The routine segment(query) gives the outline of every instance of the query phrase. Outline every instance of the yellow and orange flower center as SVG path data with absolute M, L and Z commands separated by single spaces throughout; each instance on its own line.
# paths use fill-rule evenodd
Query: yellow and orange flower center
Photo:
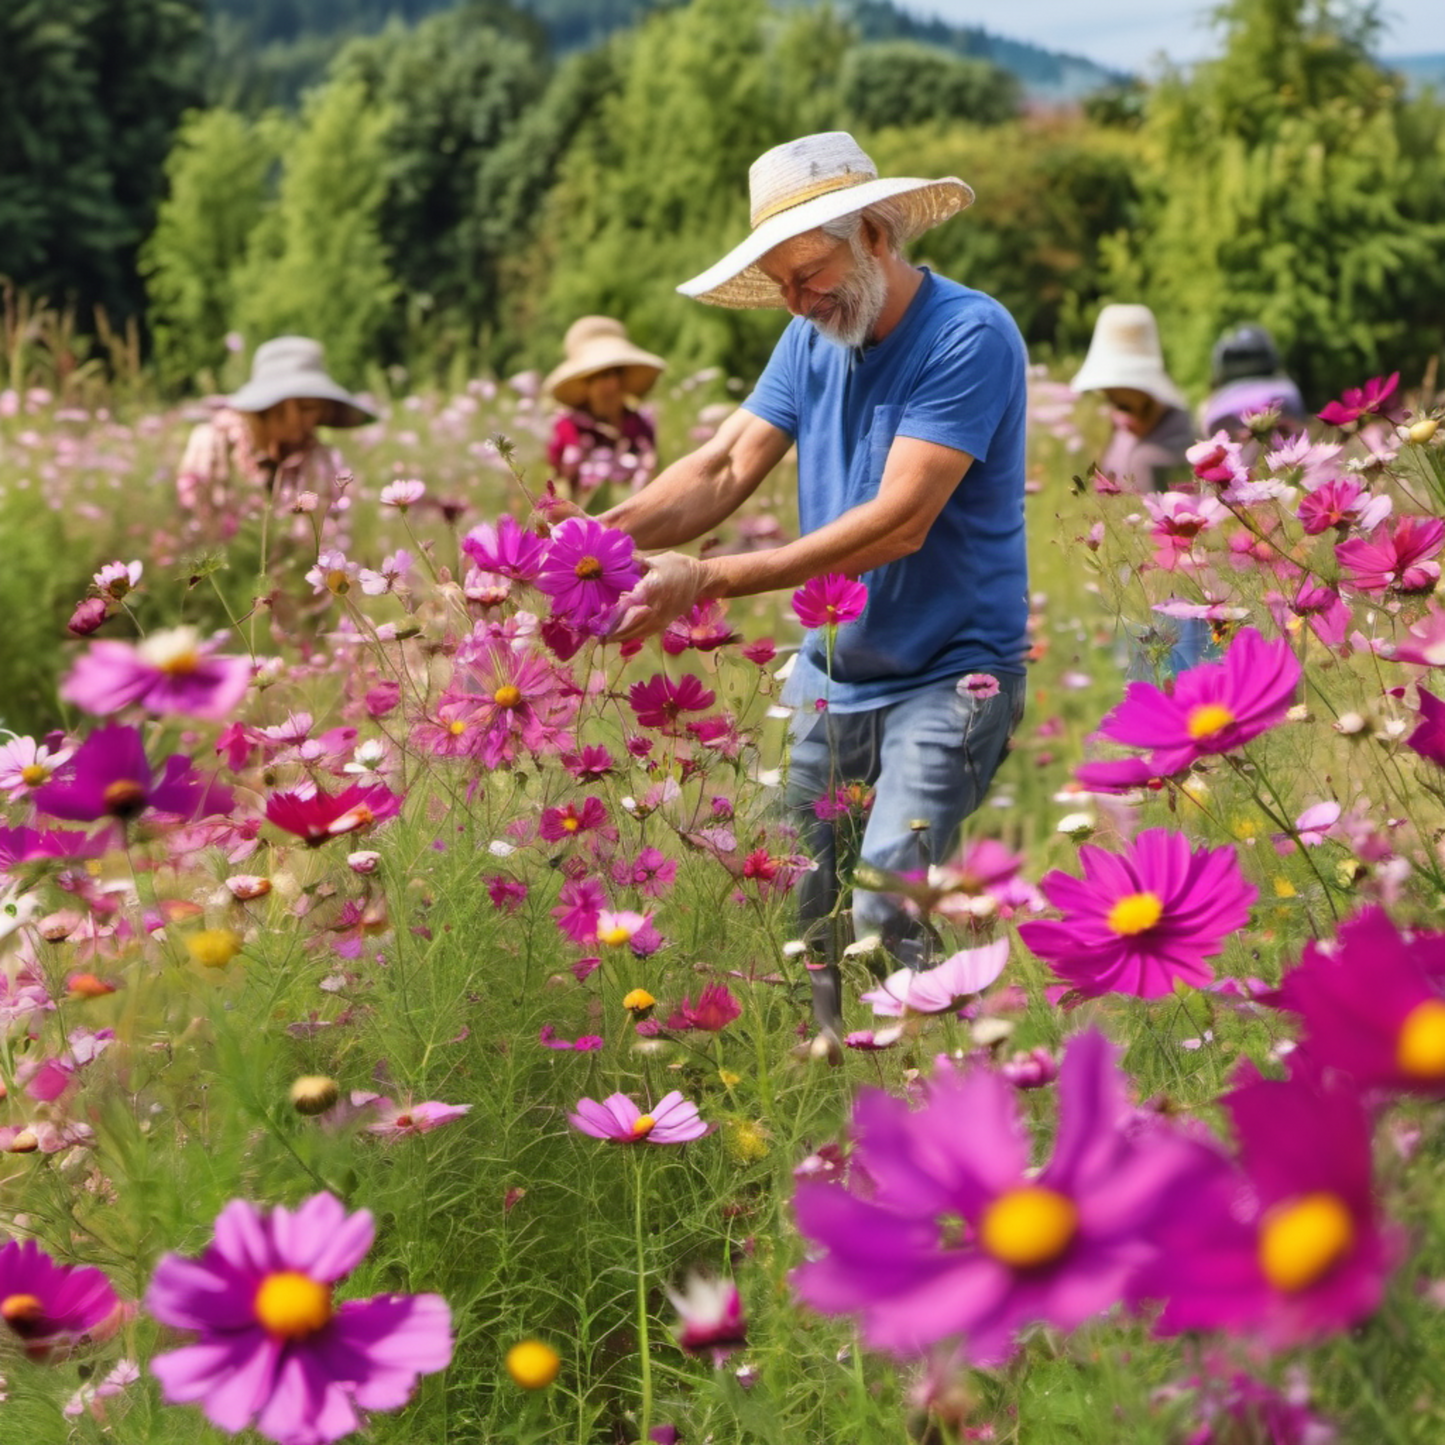
M 324 578 L 327 589 L 336 595 L 343 595 L 349 592 L 351 585 L 350 578 L 344 569 L 334 568 L 327 571 Z
M 639 1011 L 649 1009 L 655 1006 L 656 1000 L 646 989 L 636 988 L 628 992 L 622 1002 L 623 1008 L 629 1011 Z
M 1191 738 L 1196 741 L 1202 741 L 1214 737 L 1237 721 L 1232 711 L 1220 704 L 1208 703 L 1197 706 L 1190 711 L 1187 721 L 1187 729 Z
M 32 1294 L 12 1294 L 0 1301 L 0 1318 L 18 1333 L 23 1335 L 29 1332 L 26 1328 L 39 1324 L 44 1316 L 44 1308 L 41 1300 Z
M 465 733 L 468 725 L 462 720 L 458 719 L 452 721 L 448 726 L 448 731 L 453 737 L 458 737 Z
M 1078 1230 L 1078 1210 L 1073 1201 L 1059 1192 L 1040 1186 L 1023 1186 L 999 1196 L 986 1209 L 979 1226 L 979 1240 L 984 1250 L 1005 1264 L 1022 1269 L 1034 1268 L 1054 1262 L 1068 1249 Z
M 201 664 L 201 638 L 198 630 L 190 625 L 154 632 L 137 644 L 137 651 L 144 660 L 161 672 L 175 676 L 187 676 L 197 671 Z
M 104 789 L 103 800 L 107 811 L 114 814 L 124 814 L 135 810 L 138 804 L 142 803 L 146 795 L 145 786 L 139 781 L 128 779 L 122 779 L 111 783 Z
M 28 787 L 36 787 L 46 782 L 50 776 L 50 770 L 40 763 L 34 763 L 21 768 L 20 775 L 22 782 Z
M 567 816 L 562 819 L 562 826 L 565 831 L 575 833 L 580 827 L 580 820 L 573 816 Z
M 635 1138 L 645 1138 L 655 1127 L 656 1121 L 651 1115 L 643 1114 L 636 1119 L 632 1126 L 632 1133 Z
M 1133 936 L 1147 931 L 1159 923 L 1163 913 L 1163 902 L 1156 893 L 1146 891 L 1123 896 L 1114 903 L 1107 916 L 1107 925 L 1115 933 L 1122 936 Z
M 413 1115 L 407 1113 L 401 1113 L 396 1116 L 392 1122 L 395 1127 L 404 1129 L 413 1127 L 414 1123 Z
M 329 1322 L 333 1314 L 331 1286 L 298 1271 L 277 1271 L 264 1276 L 253 1300 L 257 1320 L 271 1335 L 283 1339 L 302 1339 L 319 1331 Z
M 593 580 L 603 575 L 603 564 L 595 557 L 586 554 L 575 565 L 575 575 L 581 580 Z
M 611 928 L 599 931 L 597 936 L 601 943 L 611 946 L 620 946 L 630 942 L 631 932 L 624 926 L 618 925 Z
M 1299 1292 L 1320 1280 L 1353 1248 L 1355 1233 L 1353 1217 L 1342 1199 L 1333 1193 L 1321 1191 L 1273 1206 L 1264 1216 L 1259 1232 L 1258 1257 L 1261 1270 L 1271 1285 L 1287 1293 Z
M 494 701 L 500 708 L 511 709 L 516 707 L 522 702 L 522 695 L 519 688 L 511 684 L 505 684 L 497 689 L 492 696 Z
M 1424 1080 L 1437 1080 L 1445 1077 L 1445 1000 L 1427 999 L 1414 1007 L 1406 1016 L 1400 1029 L 1396 1049 L 1396 1062 L 1402 1073 Z

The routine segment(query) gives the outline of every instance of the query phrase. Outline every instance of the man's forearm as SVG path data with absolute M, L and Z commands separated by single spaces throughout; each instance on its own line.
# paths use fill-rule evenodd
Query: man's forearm
M 719 473 L 727 471 L 700 453 L 692 453 L 667 467 L 651 484 L 600 515 L 598 521 L 628 533 L 641 550 L 657 550 L 685 545 L 712 530 L 730 515 L 737 504 L 728 495 Z

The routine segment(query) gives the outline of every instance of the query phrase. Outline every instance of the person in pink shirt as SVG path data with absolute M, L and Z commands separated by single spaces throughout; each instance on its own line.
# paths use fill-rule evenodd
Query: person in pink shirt
M 583 504 L 610 483 L 628 491 L 637 491 L 651 480 L 657 465 L 655 430 L 651 417 L 637 406 L 666 367 L 662 359 L 638 348 L 630 340 L 622 323 L 607 317 L 589 316 L 574 322 L 564 337 L 565 360 L 546 379 L 544 389 L 566 408 L 555 420 L 547 454 L 554 476 L 566 482 L 572 499 Z

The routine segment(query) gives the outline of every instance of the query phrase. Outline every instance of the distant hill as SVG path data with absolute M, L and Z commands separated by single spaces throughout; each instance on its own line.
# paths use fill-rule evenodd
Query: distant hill
M 1445 53 L 1398 57 L 1381 57 L 1381 64 L 1404 75 L 1415 90 L 1429 86 L 1445 95 Z

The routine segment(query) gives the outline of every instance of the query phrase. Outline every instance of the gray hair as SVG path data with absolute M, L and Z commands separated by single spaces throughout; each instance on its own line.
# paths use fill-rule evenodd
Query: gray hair
M 905 209 L 895 198 L 887 198 L 863 209 L 823 223 L 820 227 L 824 234 L 835 240 L 856 241 L 865 219 L 882 233 L 890 251 L 896 254 L 900 252 L 905 225 Z

